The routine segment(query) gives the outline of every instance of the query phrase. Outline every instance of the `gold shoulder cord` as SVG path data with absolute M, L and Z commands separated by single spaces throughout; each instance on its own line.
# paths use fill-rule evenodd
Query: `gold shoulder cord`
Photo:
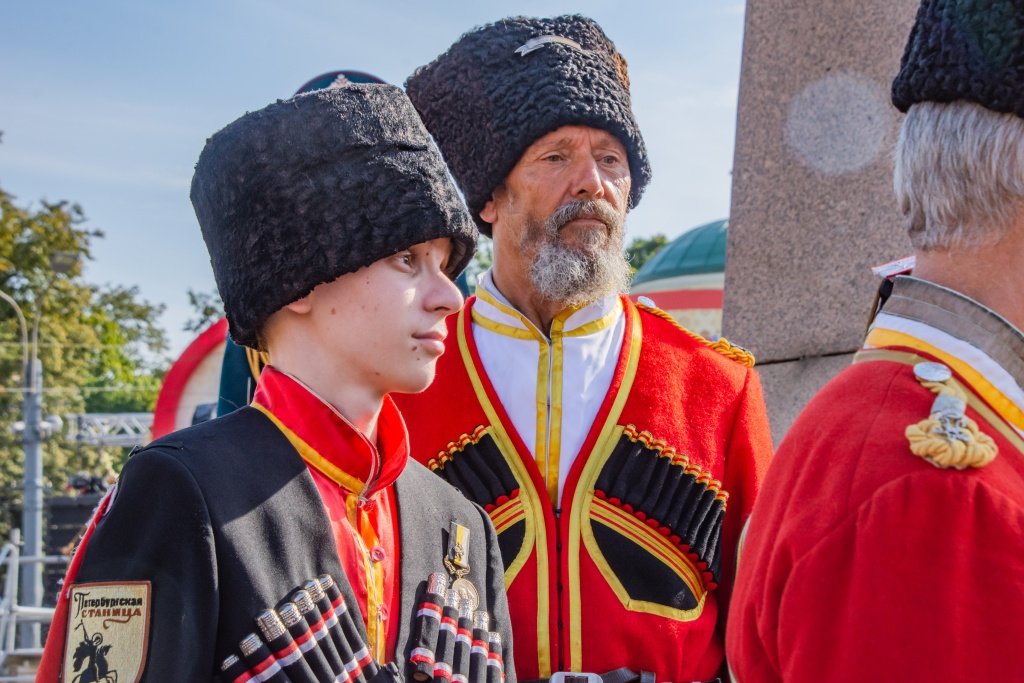
M 254 379 L 258 379 L 260 375 L 262 368 L 270 364 L 270 360 L 269 355 L 265 352 L 261 352 L 245 346 L 246 355 L 250 371 Z
M 952 468 L 960 470 L 968 467 L 979 468 L 988 465 L 999 453 L 993 438 L 979 430 L 977 423 L 966 416 L 967 395 L 963 388 L 953 382 L 950 369 L 939 363 L 919 363 L 914 368 L 915 376 L 922 385 L 937 395 L 928 418 L 906 428 L 905 433 L 913 453 L 939 468 Z
M 749 351 L 722 338 L 712 342 L 702 336 L 687 329 L 681 325 L 670 315 L 656 306 L 652 300 L 646 297 L 638 297 L 637 307 L 642 309 L 673 324 L 678 329 L 727 358 L 749 368 L 753 367 L 755 363 L 755 358 Z

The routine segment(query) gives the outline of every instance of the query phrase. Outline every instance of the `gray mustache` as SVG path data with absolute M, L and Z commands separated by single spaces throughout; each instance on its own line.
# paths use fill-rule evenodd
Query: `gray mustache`
M 548 218 L 545 226 L 548 232 L 553 235 L 562 227 L 569 222 L 577 219 L 584 214 L 592 214 L 610 227 L 615 226 L 620 220 L 620 216 L 607 200 L 575 200 L 561 206 L 552 213 Z

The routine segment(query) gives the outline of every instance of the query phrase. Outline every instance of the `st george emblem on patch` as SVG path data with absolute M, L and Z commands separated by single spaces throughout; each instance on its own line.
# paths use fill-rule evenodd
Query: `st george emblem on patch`
M 99 583 L 75 585 L 70 590 L 68 626 L 62 680 L 66 683 L 137 683 L 144 668 L 148 640 L 151 582 L 125 582 L 121 583 Z

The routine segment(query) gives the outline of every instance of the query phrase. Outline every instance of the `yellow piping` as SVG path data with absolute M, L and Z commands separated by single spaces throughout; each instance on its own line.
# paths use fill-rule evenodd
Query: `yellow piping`
M 551 677 L 550 631 L 548 618 L 549 612 L 549 576 L 546 537 L 546 526 L 544 522 L 541 502 L 532 484 L 530 476 L 504 428 L 485 391 L 468 346 L 466 319 L 460 316 L 457 326 L 457 339 L 462 358 L 478 401 L 489 421 L 495 442 L 520 484 L 520 498 L 525 498 L 527 533 L 524 545 L 531 544 L 531 531 L 534 535 L 532 545 L 537 558 L 537 643 L 539 675 L 544 678 Z M 511 581 L 526 562 L 525 555 L 507 568 L 505 577 L 506 589 L 511 585 Z
M 981 416 L 987 424 L 997 431 L 1019 451 L 1024 453 L 1024 440 L 1018 432 L 1009 424 L 1005 418 L 981 399 L 976 387 L 962 385 L 954 380 L 950 380 L 967 391 L 967 404 Z M 886 361 L 912 365 L 925 361 L 926 359 L 909 352 L 902 352 L 885 349 L 863 349 L 854 355 L 853 363 L 858 363 L 876 361 Z
M 525 329 L 515 327 L 492 320 L 480 313 L 474 308 L 471 312 L 473 322 L 490 331 L 501 335 L 523 340 L 532 340 L 545 341 L 543 337 L 532 325 Z
M 357 493 L 363 490 L 364 482 L 345 472 L 327 460 L 285 425 L 263 405 L 255 402 L 251 405 L 267 416 L 279 429 L 296 449 L 305 462 L 314 467 L 335 483 L 349 491 Z
M 1018 406 L 1001 392 L 980 373 L 962 360 L 916 337 L 900 332 L 884 329 L 876 328 L 869 333 L 864 346 L 873 347 L 890 347 L 897 346 L 917 349 L 937 358 L 950 367 L 966 380 L 976 392 L 1017 428 L 1024 431 L 1024 414 Z

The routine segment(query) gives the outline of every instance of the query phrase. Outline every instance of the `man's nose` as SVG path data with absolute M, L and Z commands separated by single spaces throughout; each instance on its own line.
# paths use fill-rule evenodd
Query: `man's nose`
M 603 198 L 605 193 L 602 175 L 597 161 L 588 155 L 584 155 L 576 160 L 572 167 L 573 174 L 571 195 L 574 199 L 591 198 Z

